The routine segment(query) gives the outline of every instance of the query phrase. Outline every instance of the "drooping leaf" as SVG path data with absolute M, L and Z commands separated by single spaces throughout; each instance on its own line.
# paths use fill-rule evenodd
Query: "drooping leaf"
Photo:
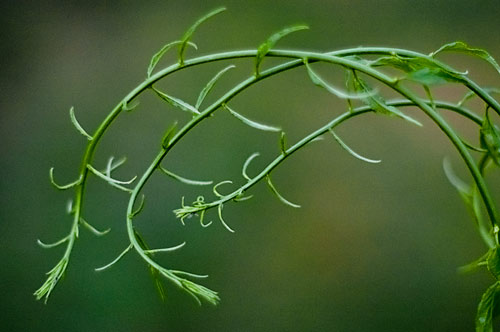
M 155 88 L 152 88 L 160 98 L 161 98 L 171 105 L 180 109 L 186 112 L 193 113 L 191 114 L 196 115 L 200 113 L 195 107 L 184 101 L 178 98 L 171 96 L 160 91 Z
M 486 290 L 482 297 L 478 307 L 476 318 L 476 332 L 493 332 L 493 313 L 497 304 L 496 298 L 500 290 L 500 282 L 497 281 Z
M 175 135 L 177 130 L 177 121 L 176 121 L 168 128 L 162 140 L 162 147 L 165 149 L 167 149 L 171 141 Z
M 75 181 L 65 185 L 60 185 L 55 182 L 53 173 L 54 171 L 54 167 L 51 167 L 49 171 L 49 176 L 51 184 L 56 188 L 60 190 L 66 190 L 71 188 L 80 184 L 82 180 L 82 176 L 80 174 L 80 177 Z
M 164 168 L 160 166 L 160 170 L 169 176 L 176 180 L 185 184 L 192 185 L 196 185 L 201 186 L 206 185 L 210 185 L 214 182 L 212 181 L 204 181 L 188 179 L 184 177 L 182 177 L 172 172 L 171 172 Z
M 85 219 L 81 218 L 80 219 L 80 223 L 91 232 L 95 235 L 99 237 L 105 235 L 110 232 L 111 229 L 109 228 L 103 231 L 98 230 L 87 222 Z
M 163 252 L 171 252 L 179 249 L 183 247 L 187 243 L 185 242 L 184 242 L 180 244 L 172 247 L 156 249 L 150 249 L 144 250 L 145 253 L 150 254 L 158 253 Z
M 489 116 L 489 108 L 488 108 L 485 115 L 482 126 L 480 129 L 480 139 L 481 147 L 487 150 L 489 155 L 496 164 L 500 167 L 500 132 L 492 122 Z
M 245 124 L 253 128 L 264 131 L 276 132 L 280 132 L 281 128 L 271 126 L 259 123 L 255 121 L 249 119 L 231 109 L 230 107 L 225 104 L 222 106 L 226 109 L 234 116 L 239 120 Z
M 269 174 L 266 176 L 266 180 L 269 187 L 273 194 L 283 203 L 294 208 L 300 208 L 301 206 L 293 203 L 284 198 L 277 190 L 273 184 L 271 180 L 271 178 Z
M 405 120 L 418 126 L 422 126 L 422 124 L 418 121 L 403 113 L 397 108 L 393 106 L 387 105 L 383 97 L 375 93 L 373 89 L 356 74 L 354 74 L 354 86 L 357 91 L 365 92 L 369 94 L 368 97 L 362 100 L 368 105 L 376 112 L 383 114 L 396 116 L 401 118 Z
M 250 181 L 251 179 L 247 174 L 247 169 L 252 160 L 257 157 L 261 155 L 260 154 L 256 152 L 257 153 L 254 153 L 247 158 L 243 166 L 242 171 L 242 175 L 246 180 Z
M 168 43 L 161 48 L 158 52 L 154 54 L 152 58 L 148 67 L 147 74 L 148 79 L 151 75 L 154 69 L 160 60 L 166 52 L 174 46 L 179 44 L 183 42 L 181 41 L 175 41 Z M 186 42 L 188 43 L 186 44 L 191 46 L 197 50 L 197 45 L 191 42 Z
M 442 67 L 430 59 L 423 57 L 407 57 L 394 54 L 390 56 L 385 56 L 371 62 L 370 65 L 374 67 L 381 66 L 389 66 L 401 70 L 407 74 L 405 78 L 426 85 L 433 85 L 451 82 L 459 83 L 463 81 L 463 76 L 467 74 L 467 72 L 459 72 L 447 67 Z
M 200 93 L 196 103 L 195 106 L 196 109 L 199 109 L 205 98 L 215 85 L 222 76 L 225 73 L 229 70 L 236 67 L 234 65 L 230 65 L 219 72 L 212 78 L 202 90 Z
M 222 205 L 222 203 L 218 205 L 218 213 L 219 219 L 224 227 L 230 232 L 232 233 L 236 232 L 233 229 L 228 226 L 228 225 L 224 220 L 222 216 L 223 203 Z
M 305 25 L 297 25 L 295 26 L 287 27 L 273 34 L 263 43 L 258 47 L 257 54 L 255 60 L 255 74 L 258 78 L 260 66 L 262 61 L 269 51 L 274 47 L 277 42 L 285 36 L 293 32 L 306 29 L 309 29 L 309 27 Z
M 123 251 L 111 262 L 101 267 L 97 268 L 94 270 L 99 272 L 109 268 L 113 265 L 115 264 L 123 258 L 129 251 L 134 246 L 131 244 Z
M 220 7 L 208 13 L 196 21 L 185 33 L 182 38 L 180 43 L 178 52 L 179 56 L 179 64 L 182 66 L 184 63 L 184 55 L 187 44 L 190 40 L 191 39 L 193 34 L 198 27 L 200 25 L 207 20 L 213 16 L 226 10 L 226 8 L 222 7 Z
M 330 84 L 325 81 L 315 72 L 314 72 L 306 59 L 304 62 L 309 76 L 312 82 L 316 85 L 323 88 L 339 98 L 348 100 L 353 99 L 361 99 L 366 98 L 373 94 L 372 92 L 358 93 L 353 93 L 353 94 L 346 92 L 334 87 Z
M 360 155 L 354 151 L 347 145 L 343 142 L 339 136 L 331 129 L 329 129 L 330 133 L 332 134 L 334 138 L 341 146 L 345 150 L 356 158 L 369 163 L 379 163 L 382 161 L 380 160 L 375 160 L 364 157 Z
M 71 107 L 69 111 L 70 115 L 70 118 L 72 123 L 78 131 L 90 141 L 94 138 L 93 137 L 87 133 L 79 123 L 76 118 L 74 111 L 74 107 Z
M 37 242 L 42 248 L 47 249 L 53 248 L 58 246 L 68 241 L 69 239 L 69 237 L 67 236 L 53 243 L 46 244 L 39 239 L 37 239 Z
M 468 91 L 464 96 L 456 105 L 460 107 L 463 106 L 465 102 L 475 97 L 477 97 L 476 93 L 473 91 Z M 486 87 L 482 89 L 489 94 L 500 94 L 500 89 L 492 87 Z
M 443 45 L 442 47 L 435 51 L 430 54 L 431 57 L 435 57 L 439 53 L 448 51 L 459 52 L 475 56 L 483 59 L 489 63 L 500 73 L 500 66 L 490 54 L 486 50 L 478 48 L 473 48 L 469 46 L 463 41 L 458 41 Z

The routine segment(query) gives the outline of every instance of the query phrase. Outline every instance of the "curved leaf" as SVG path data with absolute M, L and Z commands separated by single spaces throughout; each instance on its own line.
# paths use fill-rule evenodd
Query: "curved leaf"
M 271 181 L 270 175 L 267 175 L 266 177 L 267 183 L 269 187 L 273 193 L 281 202 L 294 208 L 299 208 L 302 206 L 293 203 L 284 198 L 277 190 L 274 186 Z
M 374 160 L 364 157 L 360 155 L 354 151 L 342 141 L 340 137 L 337 135 L 335 133 L 332 129 L 329 129 L 329 131 L 333 136 L 336 141 L 340 144 L 343 149 L 344 149 L 349 153 L 356 158 L 369 163 L 379 163 L 382 161 L 380 160 Z
M 148 79 L 151 75 L 154 69 L 160 60 L 166 52 L 174 46 L 179 44 L 183 42 L 181 41 L 175 41 L 168 43 L 161 48 L 158 52 L 154 54 L 152 58 L 148 67 L 147 74 Z M 197 50 L 197 45 L 193 43 L 189 42 L 186 43 L 191 46 Z
M 155 91 L 157 95 L 168 103 L 173 106 L 181 109 L 182 110 L 193 114 L 196 115 L 200 113 L 195 107 L 184 101 L 178 98 L 171 96 L 160 91 L 152 87 L 153 91 Z
M 249 119 L 231 109 L 230 107 L 225 104 L 222 106 L 226 109 L 234 116 L 242 122 L 247 125 L 253 128 L 264 131 L 276 132 L 280 132 L 281 128 L 271 126 L 259 123 Z
M 94 138 L 93 137 L 87 133 L 79 123 L 76 118 L 74 111 L 74 107 L 71 107 L 69 111 L 70 115 L 70 118 L 72 123 L 78 131 L 90 141 Z
M 225 73 L 229 70 L 236 67 L 237 66 L 231 65 L 218 72 L 213 78 L 212 78 L 202 90 L 200 93 L 196 103 L 195 106 L 196 109 L 200 109 L 199 108 L 207 95 L 213 88 L 217 82 L 222 76 Z

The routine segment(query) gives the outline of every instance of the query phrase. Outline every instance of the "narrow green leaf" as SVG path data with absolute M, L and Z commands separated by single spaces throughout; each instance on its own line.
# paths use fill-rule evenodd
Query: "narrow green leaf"
M 309 29 L 309 27 L 305 25 L 296 25 L 298 26 L 293 26 L 285 28 L 277 32 L 272 35 L 263 43 L 258 47 L 257 54 L 255 60 L 255 76 L 259 77 L 259 71 L 261 63 L 269 51 L 274 47 L 277 42 L 285 36 L 296 31 L 307 29 Z
M 347 92 L 342 91 L 339 89 L 335 88 L 331 85 L 322 79 L 318 74 L 314 72 L 306 59 L 305 58 L 304 62 L 309 76 L 312 82 L 316 85 L 325 89 L 329 92 L 338 97 L 338 98 L 350 100 L 351 99 L 361 99 L 366 98 L 374 94 L 373 92 L 357 93 L 351 94 Z
M 420 127 L 423 126 L 420 122 L 416 120 L 405 114 L 395 107 L 393 106 L 387 105 L 383 97 L 377 94 L 375 94 L 373 89 L 366 84 L 358 75 L 354 74 L 354 83 L 356 91 L 363 91 L 369 93 L 373 93 L 368 97 L 362 100 L 368 105 L 376 112 L 383 114 L 396 116 L 401 118 Z
M 476 318 L 476 332 L 493 332 L 493 326 L 492 322 L 493 318 L 493 312 L 496 305 L 495 301 L 496 297 L 500 290 L 500 282 L 497 281 L 487 289 L 483 295 L 478 307 Z
M 281 202 L 294 208 L 299 208 L 302 206 L 293 203 L 284 198 L 277 190 L 272 183 L 270 175 L 269 174 L 266 176 L 266 180 L 268 185 L 270 189 Z
M 68 241 L 69 239 L 69 237 L 67 236 L 53 243 L 46 244 L 39 239 L 37 239 L 37 242 L 42 248 L 47 249 L 53 248 L 58 246 Z
M 500 132 L 491 121 L 489 115 L 489 108 L 487 108 L 484 120 L 481 128 L 480 129 L 480 137 L 481 147 L 488 150 L 488 154 L 497 165 L 500 166 Z
M 141 200 L 137 209 L 136 209 L 129 215 L 129 219 L 132 219 L 139 214 L 143 210 L 145 202 L 145 197 L 144 193 L 141 197 Z
M 468 273 L 473 272 L 482 266 L 486 266 L 488 264 L 487 262 L 488 258 L 490 255 L 491 250 L 487 252 L 482 256 L 478 259 L 466 265 L 461 267 L 458 269 L 459 273 Z
M 167 175 L 176 180 L 185 184 L 192 185 L 197 185 L 201 186 L 206 185 L 210 185 L 214 182 L 212 181 L 207 181 L 193 180 L 185 178 L 171 172 L 164 168 L 160 166 L 160 170 Z
M 472 191 L 469 185 L 468 185 L 457 176 L 456 175 L 451 166 L 451 164 L 446 157 L 443 161 L 443 167 L 445 174 L 452 185 L 456 188 L 460 195 L 463 199 L 467 206 L 472 207 Z
M 264 131 L 276 132 L 280 132 L 281 128 L 271 126 L 262 124 L 249 119 L 231 109 L 230 107 L 225 104 L 222 106 L 226 109 L 234 116 L 245 124 L 256 129 Z
M 147 74 L 148 79 L 151 75 L 154 69 L 160 60 L 168 50 L 172 48 L 174 46 L 182 43 L 182 41 L 175 41 L 168 43 L 161 48 L 158 52 L 154 54 L 152 58 L 148 67 Z M 197 45 L 191 42 L 186 42 L 188 43 L 186 44 L 191 46 L 197 50 Z
M 131 243 L 124 251 L 120 253 L 118 257 L 117 257 L 111 262 L 110 263 L 98 268 L 94 268 L 96 269 L 94 270 L 99 272 L 109 268 L 113 265 L 115 264 L 122 259 L 124 255 L 128 253 L 128 252 L 133 246 Z
M 167 248 L 154 249 L 150 249 L 144 250 L 145 253 L 150 254 L 158 253 L 163 252 L 171 252 L 179 249 L 183 247 L 186 243 L 187 242 L 184 242 L 180 244 L 179 245 Z
M 220 194 L 217 190 L 218 187 L 225 184 L 230 184 L 234 183 L 230 180 L 226 180 L 218 183 L 213 187 L 213 191 L 214 195 L 215 195 L 220 198 L 225 197 L 224 195 Z
M 153 87 L 152 88 L 160 98 L 161 98 L 171 105 L 180 109 L 186 112 L 193 113 L 191 114 L 196 115 L 200 113 L 196 108 L 188 103 L 187 103 L 180 99 L 166 94 L 160 91 Z
M 500 73 L 500 66 L 490 54 L 486 50 L 478 48 L 473 48 L 469 46 L 463 41 L 459 41 L 450 43 L 443 46 L 434 52 L 433 51 L 429 56 L 434 57 L 439 53 L 447 51 L 459 52 L 464 53 L 478 57 L 483 59 L 489 63 Z
M 477 97 L 476 93 L 473 91 L 468 91 L 464 96 L 457 104 L 458 108 L 459 107 L 463 106 L 465 102 L 475 97 Z M 500 94 L 500 89 L 492 87 L 481 88 L 489 94 Z
M 70 118 L 72 123 L 78 131 L 90 141 L 94 138 L 93 137 L 87 133 L 79 123 L 76 118 L 74 111 L 74 107 L 71 107 L 69 111 L 70 115 Z
M 225 221 L 224 220 L 222 216 L 223 203 L 222 205 L 222 203 L 218 205 L 218 215 L 220 220 L 222 224 L 229 232 L 234 233 L 235 231 L 229 227 Z
M 496 248 L 491 249 L 487 261 L 487 267 L 491 274 L 498 280 L 500 279 L 500 248 L 496 247 Z
M 287 155 L 287 140 L 286 135 L 284 131 L 281 131 L 280 135 L 280 139 L 279 143 L 280 145 L 280 149 L 281 153 L 285 156 Z
M 127 181 L 120 181 L 107 176 L 104 174 L 100 172 L 89 164 L 88 163 L 87 167 L 91 172 L 100 178 L 104 180 L 109 184 L 114 187 L 123 191 L 131 193 L 133 191 L 130 189 L 120 185 L 121 184 L 129 184 L 133 182 L 137 177 L 138 176 L 134 176 L 131 180 Z
M 213 16 L 226 10 L 226 8 L 222 7 L 214 10 L 208 13 L 199 19 L 186 31 L 181 40 L 178 53 L 179 55 L 179 64 L 182 66 L 184 63 L 184 55 L 187 44 L 190 40 L 191 39 L 193 34 L 198 27 L 200 25 L 207 20 Z
M 100 231 L 98 230 L 87 222 L 87 221 L 82 218 L 80 218 L 80 223 L 85 227 L 91 232 L 95 235 L 99 237 L 107 234 L 111 229 L 109 228 L 103 231 Z
M 129 105 L 128 103 L 124 101 L 122 105 L 122 110 L 126 111 L 127 112 L 131 112 L 136 109 L 139 105 L 141 103 L 137 102 L 132 105 Z
M 369 163 L 379 163 L 382 161 L 380 160 L 374 160 L 364 157 L 360 155 L 354 151 L 347 145 L 343 142 L 339 136 L 335 134 L 335 132 L 331 129 L 329 129 L 329 131 L 333 136 L 336 141 L 340 144 L 340 146 L 353 156 L 356 158 Z
M 229 70 L 236 67 L 234 65 L 230 65 L 219 72 L 212 78 L 202 90 L 199 95 L 196 103 L 195 106 L 196 109 L 199 109 L 205 98 L 215 85 L 222 76 L 225 73 Z
M 412 72 L 408 74 L 407 79 L 427 86 L 434 85 L 438 85 L 445 84 L 450 82 L 454 82 L 456 81 L 455 77 L 450 75 L 446 72 L 438 68 L 423 68 Z
M 167 149 L 171 141 L 175 135 L 176 134 L 177 126 L 177 121 L 176 121 L 168 128 L 162 140 L 162 147 L 165 149 Z
M 247 158 L 243 166 L 242 171 L 242 175 L 246 180 L 250 181 L 251 179 L 247 174 L 247 169 L 251 161 L 255 158 L 259 156 L 260 156 L 260 154 L 256 152 L 257 153 L 254 153 Z
M 109 177 L 111 177 L 111 173 L 118 168 L 123 165 L 126 161 L 127 160 L 126 157 L 123 157 L 118 160 L 119 161 L 114 162 L 114 158 L 112 155 L 108 160 L 107 166 L 105 171 L 100 173 L 104 173 Z
M 54 171 L 54 167 L 51 167 L 49 171 L 49 176 L 51 184 L 56 188 L 60 190 L 66 190 L 78 185 L 81 184 L 82 178 L 81 174 L 80 177 L 75 181 L 65 185 L 60 185 L 55 182 L 53 173 Z

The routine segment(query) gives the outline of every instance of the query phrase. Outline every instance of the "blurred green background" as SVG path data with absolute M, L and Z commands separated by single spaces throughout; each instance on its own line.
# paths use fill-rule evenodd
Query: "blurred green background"
M 278 47 L 303 48 L 326 51 L 356 46 L 392 46 L 429 52 L 448 42 L 462 40 L 490 51 L 500 59 L 499 0 L 483 1 L 342 1 L 207 1 L 3 1 L 1 5 L 0 148 L 0 200 L 0 331 L 472 331 L 476 307 L 482 293 L 492 281 L 488 274 L 458 275 L 456 268 L 480 256 L 485 250 L 458 195 L 446 180 L 441 167 L 443 156 L 449 156 L 461 174 L 465 174 L 453 149 L 435 126 L 421 117 L 426 127 L 416 128 L 403 121 L 369 115 L 342 126 L 337 132 L 358 152 L 384 161 L 377 165 L 365 164 L 342 151 L 332 139 L 317 143 L 298 153 L 272 175 L 276 185 L 287 198 L 303 206 L 297 210 L 280 204 L 263 184 L 253 189 L 254 200 L 225 206 L 225 219 L 237 232 L 231 235 L 216 222 L 206 230 L 192 219 L 183 228 L 171 212 L 185 195 L 189 202 L 200 193 L 209 194 L 209 189 L 187 188 L 157 174 L 146 190 L 146 208 L 136 225 L 153 247 L 174 245 L 187 240 L 185 249 L 158 258 L 165 266 L 210 275 L 204 284 L 220 292 L 222 300 L 218 307 L 198 306 L 191 298 L 166 282 L 167 302 L 161 303 L 145 265 L 133 252 L 107 272 L 97 273 L 92 269 L 110 262 L 127 244 L 124 215 L 127 197 L 92 178 L 83 214 L 95 227 L 113 229 L 106 237 L 98 238 L 82 230 L 65 278 L 55 290 L 47 305 L 35 301 L 32 293 L 44 282 L 44 275 L 61 257 L 63 249 L 43 250 L 36 245 L 36 238 L 49 242 L 66 235 L 71 221 L 64 211 L 71 192 L 57 192 L 48 182 L 48 169 L 54 165 L 56 178 L 62 183 L 75 178 L 86 141 L 71 126 L 67 111 L 72 104 L 82 125 L 92 132 L 113 106 L 144 78 L 150 58 L 165 42 L 177 39 L 199 16 L 223 4 L 229 10 L 201 27 L 194 38 L 201 54 L 222 50 L 254 48 L 273 32 L 293 23 L 308 23 L 312 30 L 295 34 L 281 41 Z M 184 176 L 218 181 L 230 179 L 241 185 L 240 169 L 247 156 L 258 150 L 263 154 L 249 169 L 253 174 L 278 152 L 277 136 L 254 131 L 222 112 L 197 128 L 172 153 L 164 165 Z M 303 70 L 296 70 L 254 86 L 230 104 L 248 117 L 284 127 L 291 143 L 345 109 L 345 104 L 312 85 Z M 157 101 L 152 95 L 145 95 L 135 113 L 121 115 L 95 155 L 99 168 L 110 155 L 129 157 L 129 162 L 117 174 L 122 178 L 142 173 L 158 149 L 163 130 L 175 120 L 185 121 L 184 114 Z M 161 84 L 163 89 L 192 103 L 207 80 L 227 64 L 217 63 L 171 77 Z M 469 69 L 479 83 L 500 85 L 498 75 L 479 60 L 455 55 L 447 58 L 461 69 Z M 225 77 L 211 99 L 251 73 L 252 60 L 236 61 L 237 68 Z M 500 177 L 496 173 L 491 180 L 498 202 Z M 458 91 L 443 91 L 452 100 L 459 100 Z M 342 72 L 333 72 L 341 81 Z M 169 57 L 161 66 L 175 60 Z

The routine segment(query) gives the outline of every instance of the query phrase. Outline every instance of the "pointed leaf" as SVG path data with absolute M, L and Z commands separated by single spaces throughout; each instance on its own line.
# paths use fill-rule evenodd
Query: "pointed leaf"
M 165 149 L 167 149 L 171 141 L 174 137 L 176 133 L 177 127 L 177 121 L 176 121 L 168 128 L 162 140 L 162 147 Z
M 164 168 L 160 166 L 159 169 L 167 175 L 180 182 L 190 185 L 197 185 L 201 186 L 206 185 L 210 185 L 214 182 L 212 181 L 207 181 L 193 180 L 185 178 L 171 172 Z
M 500 73 L 500 66 L 490 54 L 486 50 L 478 48 L 473 48 L 469 46 L 464 42 L 460 41 L 455 42 L 444 45 L 440 48 L 434 52 L 433 51 L 429 56 L 434 57 L 439 53 L 447 51 L 451 51 L 465 53 L 471 55 L 476 56 L 483 59 L 489 63 Z
M 358 154 L 354 151 L 342 141 L 340 137 L 336 135 L 334 131 L 331 129 L 329 129 L 330 133 L 332 134 L 334 138 L 341 146 L 343 148 L 349 153 L 354 156 L 354 157 L 366 162 L 371 163 L 379 163 L 382 161 L 380 160 L 373 160 L 362 156 Z
M 215 85 L 222 76 L 225 73 L 229 70 L 236 67 L 234 65 L 230 65 L 219 72 L 210 80 L 200 93 L 196 103 L 195 106 L 196 109 L 199 109 L 205 98 Z
M 500 290 L 500 282 L 496 282 L 489 287 L 483 295 L 478 307 L 476 318 L 476 332 L 493 332 L 493 326 L 492 322 L 493 318 L 493 313 L 496 306 L 496 298 Z
M 335 88 L 322 79 L 318 74 L 313 71 L 307 60 L 304 61 L 304 62 L 309 76 L 312 82 L 316 85 L 325 89 L 329 92 L 341 99 L 361 99 L 366 98 L 374 94 L 373 92 L 357 93 L 351 94 L 347 92 L 342 91 L 339 89 Z
M 263 43 L 259 46 L 255 60 L 255 74 L 258 78 L 259 74 L 259 69 L 262 61 L 267 54 L 275 45 L 280 39 L 289 34 L 296 31 L 307 29 L 309 29 L 309 27 L 305 25 L 296 25 L 298 26 L 293 26 L 285 28 L 282 30 L 277 32 L 272 35 Z
M 270 175 L 267 175 L 266 177 L 267 183 L 269 187 L 273 193 L 281 202 L 294 208 L 299 208 L 302 206 L 293 203 L 285 199 L 277 190 L 274 186 L 271 181 Z
M 287 155 L 287 142 L 286 135 L 284 131 L 281 131 L 280 136 L 280 143 L 279 141 L 281 153 L 285 156 Z
M 71 107 L 69 111 L 71 121 L 77 130 L 90 141 L 93 139 L 92 136 L 87 133 L 79 123 L 76 118 L 74 111 L 74 107 Z
M 166 94 L 154 88 L 152 88 L 160 98 L 161 98 L 171 105 L 175 107 L 179 108 L 183 111 L 191 113 L 195 115 L 199 114 L 200 112 L 193 106 L 188 103 L 187 103 L 180 99 Z
M 122 181 L 116 180 L 103 174 L 97 170 L 89 164 L 88 163 L 87 167 L 90 171 L 100 178 L 104 180 L 109 184 L 114 187 L 123 191 L 125 191 L 130 193 L 133 191 L 130 189 L 120 185 L 121 184 L 129 184 L 133 182 L 136 178 L 136 176 L 134 176 L 131 180 L 127 181 Z
M 168 43 L 161 48 L 158 52 L 154 54 L 152 58 L 148 67 L 147 74 L 148 79 L 151 75 L 154 69 L 160 60 L 166 52 L 174 46 L 182 43 L 182 41 L 174 41 L 169 43 Z M 197 45 L 193 43 L 189 42 L 186 44 L 191 46 L 197 50 Z
M 222 7 L 214 10 L 208 13 L 199 19 L 186 31 L 181 40 L 178 53 L 179 55 L 179 64 L 182 66 L 184 63 L 184 55 L 187 44 L 190 40 L 193 34 L 198 27 L 200 25 L 207 20 L 213 16 L 226 10 L 226 8 Z
M 64 190 L 69 189 L 80 184 L 82 180 L 82 176 L 80 174 L 80 177 L 75 181 L 71 183 L 64 185 L 60 185 L 55 182 L 53 173 L 54 171 L 54 167 L 51 167 L 49 171 L 49 176 L 51 184 L 56 188 L 60 190 Z
M 111 229 L 109 228 L 103 231 L 100 231 L 98 230 L 87 222 L 87 221 L 82 218 L 80 218 L 80 223 L 85 227 L 91 232 L 95 235 L 100 237 L 101 236 L 106 235 Z
M 218 205 L 218 215 L 220 220 L 222 224 L 229 232 L 234 233 L 235 231 L 228 226 L 224 220 L 222 216 L 222 211 L 223 205 L 222 203 Z
M 245 124 L 253 128 L 264 131 L 277 132 L 281 131 L 281 129 L 280 128 L 267 125 L 256 122 L 247 118 L 231 109 L 230 107 L 225 104 L 222 106 L 226 109 L 234 116 Z
M 162 252 L 171 252 L 179 249 L 183 247 L 186 243 L 187 242 L 184 242 L 180 244 L 179 245 L 167 248 L 153 249 L 149 249 L 143 251 L 148 254 L 152 254 Z
M 113 261 L 106 265 L 98 268 L 94 268 L 96 269 L 94 270 L 99 272 L 109 268 L 113 265 L 115 264 L 122 259 L 124 255 L 128 253 L 128 252 L 133 246 L 131 243 L 123 252 L 119 254 L 120 255 L 113 260 Z
M 250 181 L 251 179 L 247 174 L 247 172 L 246 172 L 249 165 L 252 160 L 257 157 L 261 155 L 260 154 L 256 152 L 257 153 L 253 153 L 250 157 L 248 157 L 243 166 L 242 171 L 242 175 L 246 180 Z
M 480 132 L 480 137 L 481 147 L 488 150 L 489 155 L 498 166 L 500 166 L 500 131 L 496 127 L 490 120 L 489 116 L 488 107 Z
M 69 237 L 67 236 L 53 243 L 51 243 L 47 244 L 43 242 L 39 239 L 37 239 L 37 242 L 42 248 L 47 249 L 53 248 L 58 246 L 68 241 L 69 239 Z

